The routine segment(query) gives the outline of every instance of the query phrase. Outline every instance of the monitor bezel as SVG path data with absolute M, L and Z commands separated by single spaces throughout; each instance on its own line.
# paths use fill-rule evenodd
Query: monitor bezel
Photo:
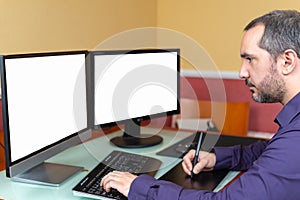
M 91 70 L 92 76 L 91 75 L 92 95 L 92 110 L 93 112 L 91 117 L 92 119 L 93 125 L 93 129 L 103 129 L 116 126 L 122 124 L 126 124 L 132 122 L 139 124 L 143 121 L 152 120 L 150 119 L 164 117 L 173 115 L 180 114 L 180 59 L 180 49 L 178 48 L 160 48 L 158 49 L 143 49 L 121 50 L 106 50 L 90 51 L 88 58 L 89 61 L 91 66 Z M 95 74 L 94 72 L 95 68 L 94 64 L 95 56 L 102 55 L 112 55 L 131 54 L 154 53 L 160 53 L 163 52 L 173 52 L 177 54 L 177 108 L 174 110 L 168 111 L 154 114 L 141 116 L 117 121 L 101 124 L 96 124 L 95 121 L 95 108 L 94 110 L 95 104 Z
M 89 52 L 85 50 L 78 50 L 76 51 L 45 52 L 37 53 L 16 54 L 6 55 L 0 56 L 1 87 L 2 89 L 2 107 L 3 123 L 4 135 L 6 176 L 9 177 L 13 177 L 28 170 L 29 169 L 41 163 L 55 155 L 90 138 L 91 137 L 90 116 L 91 109 L 89 105 L 90 99 L 90 89 L 89 74 L 90 76 L 89 66 L 86 62 L 86 58 Z M 38 150 L 27 155 L 14 161 L 11 160 L 11 149 L 10 138 L 9 119 L 9 115 L 8 106 L 9 100 L 7 94 L 6 75 L 6 71 L 5 60 L 10 59 L 22 58 L 39 57 L 55 56 L 68 55 L 75 55 L 78 54 L 85 54 L 86 91 L 87 117 L 88 120 L 87 125 L 85 128 L 74 133 L 70 133 L 67 137 L 61 139 Z

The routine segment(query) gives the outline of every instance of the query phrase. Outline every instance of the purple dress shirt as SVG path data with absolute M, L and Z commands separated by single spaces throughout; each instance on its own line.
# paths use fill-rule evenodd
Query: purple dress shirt
M 194 199 L 201 200 L 222 199 L 233 200 L 283 200 L 287 199 L 291 200 L 300 199 L 300 92 L 295 97 L 286 104 L 277 116 L 275 121 L 279 126 L 278 130 L 271 140 L 257 143 L 247 146 L 219 147 L 215 147 L 215 151 L 217 159 L 215 169 L 225 168 L 235 170 L 248 170 L 246 172 L 221 192 L 216 192 L 201 190 L 187 190 L 177 185 L 167 181 L 158 180 L 146 175 L 142 175 L 135 179 L 131 186 L 128 197 L 129 200 L 155 200 L 190 200 Z

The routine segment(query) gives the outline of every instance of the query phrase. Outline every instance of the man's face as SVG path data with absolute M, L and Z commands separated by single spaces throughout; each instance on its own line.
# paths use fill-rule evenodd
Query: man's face
M 245 32 L 241 45 L 240 53 L 242 60 L 242 65 L 240 71 L 240 77 L 246 79 L 246 83 L 252 93 L 252 98 L 257 102 L 265 103 L 282 102 L 285 94 L 285 84 L 277 69 L 277 65 L 275 61 L 267 51 L 263 49 L 258 46 L 260 40 L 264 32 L 264 25 L 258 25 Z

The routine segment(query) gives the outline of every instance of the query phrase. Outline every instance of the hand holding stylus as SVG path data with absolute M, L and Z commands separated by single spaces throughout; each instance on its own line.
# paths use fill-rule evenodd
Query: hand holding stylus
M 201 149 L 200 146 L 199 147 L 199 151 L 200 152 L 196 153 L 197 148 L 196 149 L 196 150 L 193 149 L 188 152 L 183 158 L 182 166 L 185 173 L 191 176 L 192 176 L 201 172 L 202 171 L 208 171 L 213 170 L 214 167 L 216 163 L 216 157 L 215 153 L 211 153 L 203 151 L 200 150 Z M 202 142 L 203 138 L 202 137 L 200 142 Z M 196 155 L 197 154 L 198 154 L 198 156 Z

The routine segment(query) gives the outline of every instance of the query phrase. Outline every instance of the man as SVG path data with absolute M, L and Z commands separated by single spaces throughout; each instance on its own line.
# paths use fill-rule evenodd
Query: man
M 141 200 L 146 199 L 172 200 L 177 199 L 235 199 L 242 200 L 249 199 L 253 200 L 264 199 L 280 200 L 287 199 L 300 199 L 300 80 L 300 13 L 296 11 L 274 11 L 252 21 L 246 26 L 240 49 L 242 64 L 239 77 L 246 79 L 246 83 L 252 93 L 253 99 L 258 102 L 267 103 L 279 102 L 285 105 L 274 121 L 279 125 L 279 129 L 272 139 L 244 147 L 240 146 L 226 147 L 214 147 L 215 153 L 201 152 L 200 157 L 192 172 L 197 174 L 204 170 L 208 170 L 224 168 L 235 170 L 248 170 L 246 172 L 221 192 L 215 192 L 196 190 L 186 190 L 179 186 L 166 181 L 157 180 L 146 175 L 142 175 L 138 177 L 125 172 L 112 172 L 102 179 L 102 184 L 107 191 L 114 187 L 131 199 Z M 190 175 L 192 168 L 192 160 L 196 151 L 192 150 L 184 157 L 182 165 L 185 172 Z

